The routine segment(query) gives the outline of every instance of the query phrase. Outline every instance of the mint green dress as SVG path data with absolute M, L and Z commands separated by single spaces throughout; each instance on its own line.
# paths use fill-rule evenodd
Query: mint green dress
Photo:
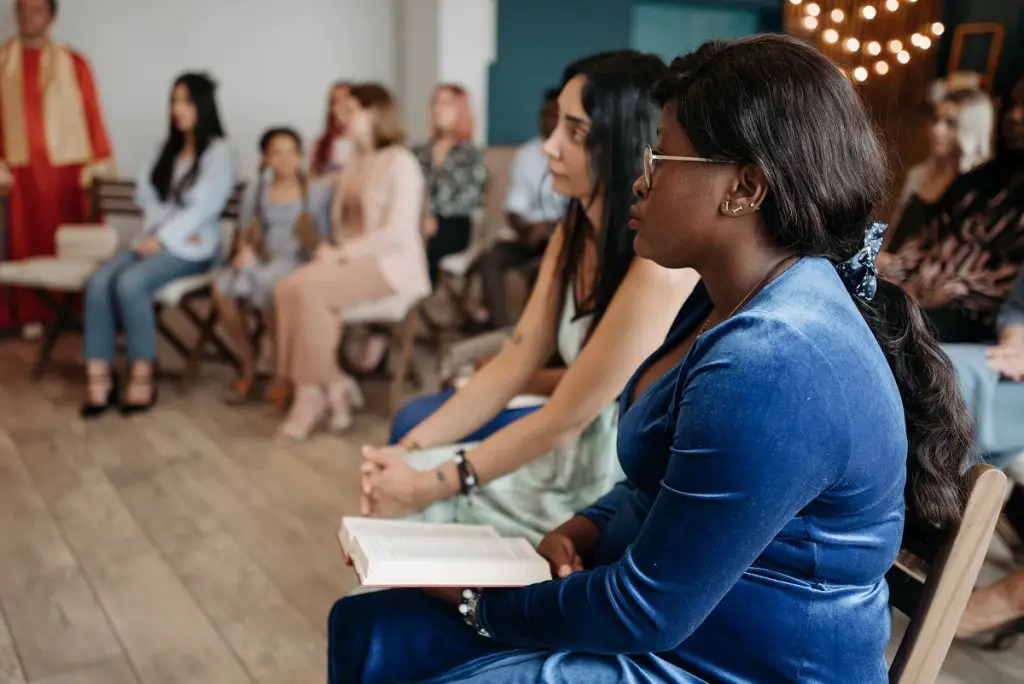
M 623 476 L 617 458 L 616 443 L 618 412 L 616 403 L 611 401 L 578 437 L 518 469 L 479 488 L 469 497 L 460 495 L 434 504 L 409 518 L 432 522 L 451 522 L 492 525 L 504 536 L 523 536 L 535 544 L 547 533 L 571 518 L 576 511 L 589 505 L 609 491 Z M 558 349 L 567 366 L 571 366 L 580 354 L 592 316 L 573 318 L 575 304 L 570 290 L 563 305 L 557 337 Z M 409 464 L 420 470 L 431 469 L 452 458 L 458 449 L 472 450 L 473 442 L 411 453 L 406 459 Z

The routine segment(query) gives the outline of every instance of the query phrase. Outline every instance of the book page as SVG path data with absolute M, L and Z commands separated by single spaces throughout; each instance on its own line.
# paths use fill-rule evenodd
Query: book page
M 517 587 L 549 580 L 551 576 L 547 561 L 536 552 L 526 539 L 470 539 L 422 538 L 402 540 L 391 538 L 360 536 L 354 542 L 352 559 L 362 587 Z
M 386 539 L 433 538 L 442 537 L 458 539 L 496 539 L 500 537 L 492 526 L 444 523 L 426 523 L 422 522 L 354 517 L 343 517 L 339 537 L 343 552 L 347 555 L 351 555 L 354 538 L 373 538 L 378 537 Z

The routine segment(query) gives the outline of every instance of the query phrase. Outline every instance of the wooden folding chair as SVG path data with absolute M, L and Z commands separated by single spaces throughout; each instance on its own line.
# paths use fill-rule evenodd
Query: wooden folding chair
M 968 498 L 961 525 L 945 538 L 928 527 L 907 525 L 899 558 L 888 574 L 891 605 L 912 619 L 889 669 L 890 684 L 932 684 L 939 673 L 987 553 L 1007 491 L 1007 476 L 993 466 L 978 464 L 968 473 Z

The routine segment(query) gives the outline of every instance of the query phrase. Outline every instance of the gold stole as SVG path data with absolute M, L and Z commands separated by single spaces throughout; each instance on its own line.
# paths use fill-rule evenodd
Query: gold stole
M 83 101 L 70 48 L 51 41 L 42 51 L 39 87 L 43 94 L 44 127 L 50 163 L 56 167 L 93 162 L 93 152 L 85 115 Z M 23 47 L 19 38 L 13 38 L 0 48 L 0 111 L 4 140 L 5 161 L 10 168 L 24 167 L 30 163 L 23 97 Z

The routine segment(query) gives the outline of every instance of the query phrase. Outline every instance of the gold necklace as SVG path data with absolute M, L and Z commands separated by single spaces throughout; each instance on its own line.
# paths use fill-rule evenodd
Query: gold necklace
M 765 284 L 769 277 L 774 272 L 787 261 L 794 258 L 796 255 L 788 255 L 770 267 L 755 285 L 722 322 L 730 318 Z M 711 316 L 709 312 L 709 316 L 705 320 L 697 336 L 703 335 L 708 329 Z

